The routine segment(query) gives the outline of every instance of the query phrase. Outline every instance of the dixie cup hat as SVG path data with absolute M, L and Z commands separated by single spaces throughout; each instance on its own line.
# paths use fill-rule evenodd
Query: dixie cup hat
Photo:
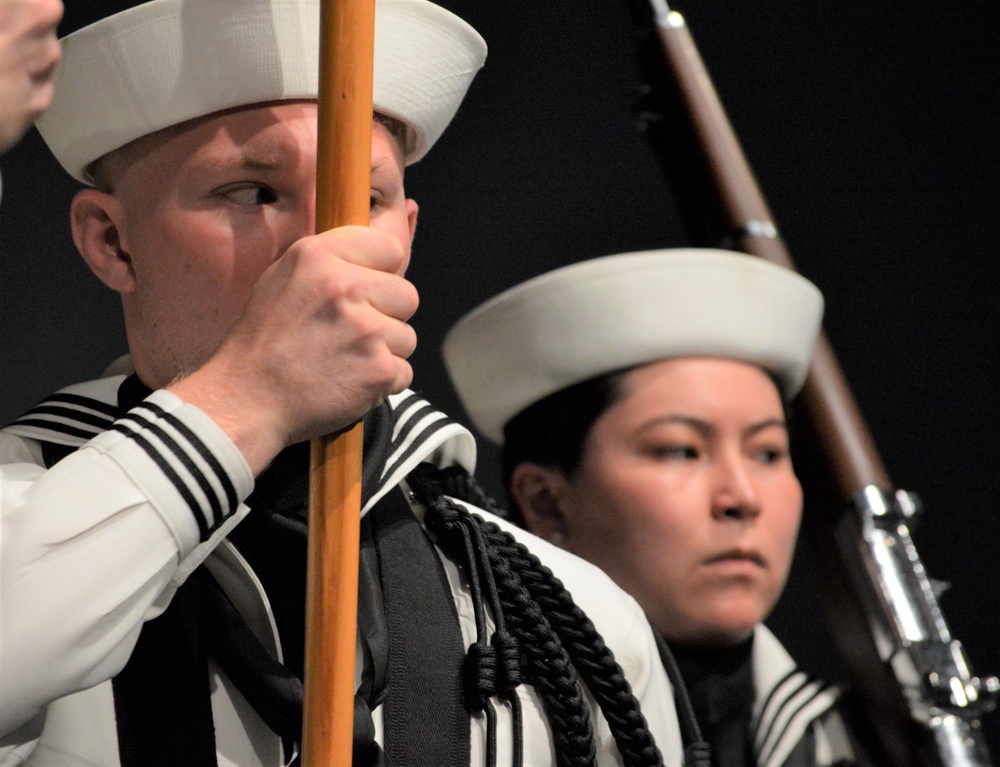
M 319 0 L 151 0 L 90 23 L 62 38 L 63 58 L 57 70 L 55 102 L 36 125 L 58 161 L 75 179 L 92 184 L 87 169 L 96 159 L 136 139 L 169 126 L 231 108 L 272 101 L 316 98 L 318 90 Z M 426 0 L 376 0 L 373 109 L 407 125 L 406 163 L 416 162 L 432 147 L 454 116 L 472 80 L 486 59 L 486 43 L 472 27 L 450 12 Z
M 807 375 L 823 314 L 823 296 L 811 282 L 796 273 L 753 256 L 713 249 L 669 249 L 613 255 L 573 264 L 542 275 L 503 292 L 467 314 L 447 334 L 442 348 L 446 367 L 465 409 L 480 432 L 495 443 L 502 443 L 505 423 L 529 406 L 565 388 L 600 375 L 664 359 L 691 356 L 723 357 L 755 364 L 773 374 L 787 399 L 798 393 Z

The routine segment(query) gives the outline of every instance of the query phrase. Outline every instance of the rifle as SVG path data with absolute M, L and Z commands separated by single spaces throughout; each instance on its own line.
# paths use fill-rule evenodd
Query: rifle
M 362 426 L 360 422 L 342 435 L 317 438 L 311 442 L 303 742 L 303 766 L 308 767 L 350 766 L 352 760 L 361 493 Z M 320 37 L 316 228 L 318 232 L 349 224 L 368 225 L 369 217 L 375 14 L 375 0 L 321 0 Z
M 875 730 L 883 758 L 894 767 L 988 767 L 993 764 L 978 724 L 982 715 L 991 710 L 1000 687 L 1000 679 L 974 677 L 960 642 L 952 637 L 908 529 L 921 509 L 916 494 L 893 487 L 826 336 L 821 334 L 802 398 L 810 429 L 811 453 L 819 456 L 817 474 L 803 477 L 808 500 L 802 525 L 817 567 L 821 570 L 820 591 L 836 645 Z M 647 36 L 641 51 L 649 91 L 644 118 L 646 132 L 677 195 L 680 211 L 698 244 L 744 251 L 789 268 L 795 268 L 681 15 L 669 9 L 665 0 L 633 5 Z

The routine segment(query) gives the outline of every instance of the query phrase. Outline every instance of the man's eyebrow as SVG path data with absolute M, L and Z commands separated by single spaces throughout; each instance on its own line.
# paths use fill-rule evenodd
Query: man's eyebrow
M 241 152 L 224 160 L 222 166 L 242 170 L 275 171 L 282 167 L 283 163 L 281 152 L 271 151 L 265 152 Z
M 239 148 L 216 154 L 209 154 L 201 158 L 201 166 L 217 172 L 240 171 L 276 172 L 288 164 L 287 153 L 278 148 L 272 147 L 251 148 Z
M 247 157 L 245 156 L 238 164 L 240 168 L 253 170 L 272 171 L 278 170 L 282 164 L 280 160 L 276 158 L 265 158 Z
M 394 158 L 381 156 L 375 158 L 371 165 L 371 172 L 380 172 L 385 170 L 402 175 L 402 172 Z

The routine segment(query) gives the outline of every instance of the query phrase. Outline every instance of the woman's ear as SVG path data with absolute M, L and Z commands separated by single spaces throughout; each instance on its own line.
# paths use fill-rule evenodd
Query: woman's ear
M 123 247 L 121 235 L 121 224 L 123 220 L 123 212 L 120 204 L 114 196 L 92 189 L 85 189 L 76 194 L 71 205 L 71 226 L 74 243 L 93 273 L 109 287 L 122 294 L 134 292 L 136 284 L 135 273 L 131 256 Z
M 569 484 L 561 470 L 528 462 L 517 464 L 512 473 L 510 481 L 510 492 L 521 511 L 529 531 L 561 548 L 566 543 L 567 531 L 566 520 L 561 508 L 560 499 Z

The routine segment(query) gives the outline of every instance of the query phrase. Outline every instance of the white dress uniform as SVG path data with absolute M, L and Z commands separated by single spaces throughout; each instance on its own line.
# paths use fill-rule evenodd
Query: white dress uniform
M 162 614 L 179 585 L 204 562 L 258 637 L 280 658 L 277 632 L 267 599 L 254 572 L 225 537 L 250 510 L 242 503 L 255 483 L 240 453 L 217 426 L 197 409 L 160 390 L 116 420 L 115 399 L 122 375 L 67 388 L 0 433 L 0 608 L 0 765 L 117 767 L 120 763 L 111 682 L 129 658 L 144 622 Z M 494 519 L 547 564 L 597 626 L 628 678 L 668 766 L 681 765 L 680 738 L 669 684 L 662 669 L 647 622 L 637 604 L 594 567 L 518 529 Z M 421 461 L 473 470 L 476 449 L 470 432 L 435 410 L 408 407 L 417 396 L 407 391 L 390 399 L 393 409 L 421 414 L 419 424 L 401 416 L 394 425 L 401 461 L 387 460 L 387 472 L 366 511 Z M 291 757 L 218 667 L 211 664 L 213 710 L 219 766 L 278 767 Z M 552 735 L 538 696 L 531 687 L 518 687 L 524 713 L 523 754 L 526 767 L 553 764 Z M 442 557 L 465 645 L 473 643 L 476 631 L 468 585 L 454 564 Z M 591 700 L 600 765 L 621 764 L 608 727 Z M 510 764 L 510 722 L 504 706 L 498 706 L 498 764 Z M 471 723 L 471 764 L 484 764 L 486 729 L 480 717 Z M 44 468 L 41 441 L 80 447 L 49 470 Z M 381 738 L 379 709 L 375 711 L 377 739 Z M 424 509 L 410 501 L 419 519 Z

